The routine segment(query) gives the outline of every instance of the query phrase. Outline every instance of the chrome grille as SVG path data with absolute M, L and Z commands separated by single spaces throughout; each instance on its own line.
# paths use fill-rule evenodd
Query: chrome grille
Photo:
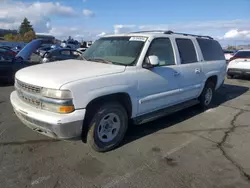
M 17 87 L 21 89 L 22 90 L 24 90 L 28 92 L 37 94 L 41 93 L 41 91 L 42 87 L 40 87 L 32 85 L 22 82 L 18 80 L 16 80 Z
M 39 101 L 39 100 L 26 95 L 20 90 L 17 90 L 17 91 L 19 98 L 25 102 L 37 107 L 41 106 L 41 101 Z

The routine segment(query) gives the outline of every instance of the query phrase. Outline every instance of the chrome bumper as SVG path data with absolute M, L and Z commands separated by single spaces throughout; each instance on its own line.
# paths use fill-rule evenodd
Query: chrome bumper
M 85 114 L 85 109 L 77 110 L 72 113 L 68 114 L 59 114 L 42 110 L 38 108 L 29 105 L 23 102 L 18 96 L 16 91 L 11 93 L 10 100 L 13 107 L 15 113 L 22 123 L 34 131 L 52 138 L 59 139 L 80 139 L 81 134 L 82 130 L 83 121 Z

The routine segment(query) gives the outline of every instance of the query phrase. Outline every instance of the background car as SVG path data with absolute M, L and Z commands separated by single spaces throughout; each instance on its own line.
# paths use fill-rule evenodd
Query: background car
M 9 53 L 1 52 L 0 50 L 0 82 L 3 83 L 13 83 L 14 81 L 15 73 L 19 70 L 28 66 L 34 65 L 38 63 L 31 62 L 33 63 L 30 62 L 30 57 L 35 50 L 42 44 L 42 40 L 38 40 L 38 39 L 27 44 L 19 53 L 15 55 L 10 55 Z
M 0 53 L 3 53 L 11 56 L 15 56 L 17 53 L 14 51 L 6 47 L 0 47 Z
M 250 49 L 248 50 L 239 50 L 234 56 L 230 58 L 227 70 L 227 76 L 229 79 L 234 77 L 235 76 L 250 76 Z
M 81 52 L 82 52 L 82 53 L 86 51 L 87 48 L 79 48 L 76 50 Z
M 233 58 L 233 55 L 237 52 L 234 50 L 224 50 L 224 54 L 226 61 L 229 61 L 232 56 Z
M 79 59 L 77 58 L 81 57 L 82 53 L 76 50 L 68 48 L 55 48 L 57 49 L 53 49 L 45 53 L 43 57 L 42 58 L 41 63 L 46 63 L 56 61 L 58 61 L 70 59 Z
M 11 49 L 11 50 L 17 53 L 21 51 L 20 50 L 23 48 L 21 46 L 17 46 Z

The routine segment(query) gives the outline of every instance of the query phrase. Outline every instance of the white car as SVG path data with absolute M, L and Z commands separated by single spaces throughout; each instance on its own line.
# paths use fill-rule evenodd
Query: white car
M 224 54 L 226 61 L 229 61 L 233 56 L 235 52 L 236 51 L 228 50 L 224 50 Z
M 199 104 L 205 109 L 209 107 L 217 89 L 223 84 L 226 73 L 226 63 L 222 48 L 218 42 L 210 37 L 176 33 L 169 31 L 140 31 L 142 32 L 105 36 L 95 41 L 85 52 L 82 60 L 70 60 L 38 65 L 23 69 L 17 72 L 15 78 L 15 86 L 16 90 L 11 93 L 10 100 L 16 114 L 22 122 L 36 132 L 58 139 L 70 139 L 81 138 L 89 144 L 95 150 L 101 152 L 108 151 L 118 146 L 124 138 L 130 119 L 136 124 L 142 124 L 193 105 Z
M 78 48 L 77 51 L 82 52 L 82 53 L 86 51 L 87 48 Z
M 240 50 L 231 58 L 227 68 L 227 78 L 233 78 L 235 76 L 250 76 L 250 49 L 246 50 Z

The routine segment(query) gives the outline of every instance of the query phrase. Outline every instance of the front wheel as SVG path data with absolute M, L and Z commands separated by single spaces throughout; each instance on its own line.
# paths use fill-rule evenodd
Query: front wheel
M 106 103 L 108 104 L 101 105 L 96 111 L 89 125 L 89 131 L 87 137 L 87 141 L 90 146 L 96 151 L 101 152 L 105 152 L 113 149 L 118 146 L 123 139 L 127 130 L 128 124 L 128 117 L 127 113 L 125 109 L 121 104 L 117 103 Z
M 214 96 L 215 86 L 213 82 L 207 82 L 199 98 L 201 107 L 204 109 L 206 109 L 210 107 L 212 101 Z

